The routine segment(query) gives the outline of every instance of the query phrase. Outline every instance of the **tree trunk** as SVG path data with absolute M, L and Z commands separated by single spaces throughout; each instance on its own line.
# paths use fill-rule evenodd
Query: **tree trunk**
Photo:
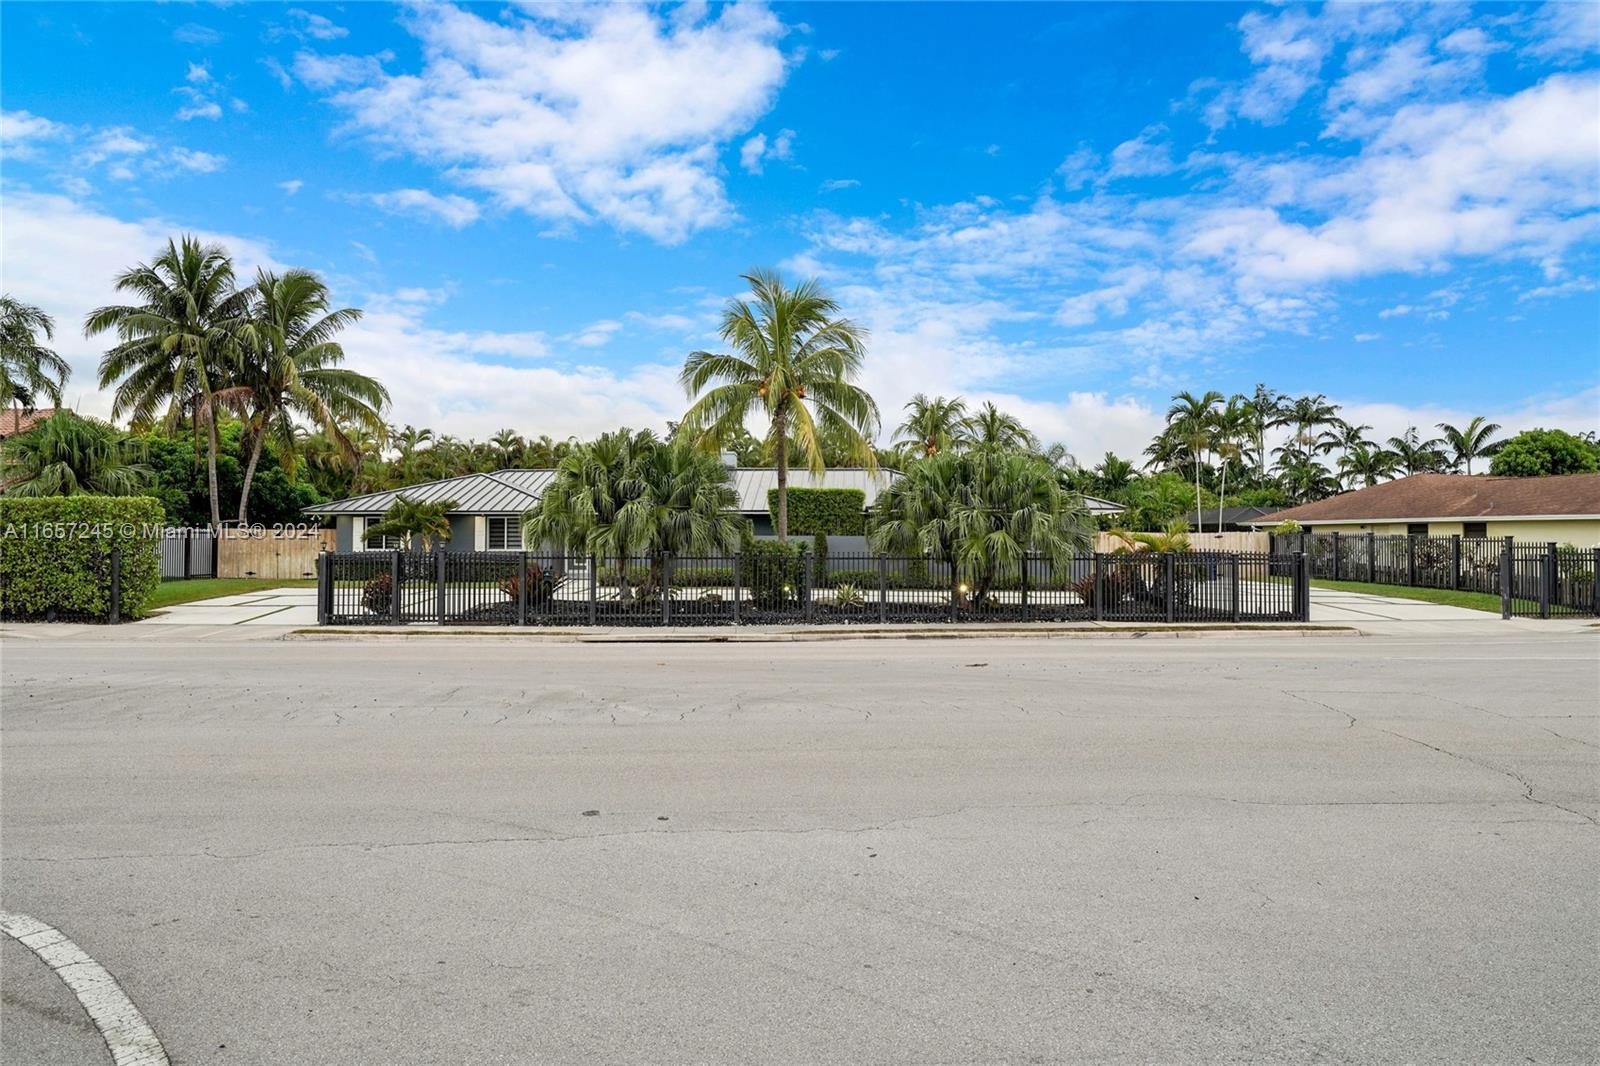
M 238 521 L 242 525 L 246 524 L 248 520 L 247 513 L 248 503 L 254 475 L 262 449 L 264 441 L 265 431 L 264 426 L 261 431 L 253 435 L 250 453 L 243 477 L 238 513 Z
M 213 529 L 221 530 L 219 491 L 217 465 L 217 455 L 220 448 L 219 436 L 215 421 L 215 411 L 208 418 L 208 486 L 210 501 L 211 521 Z
M 1197 532 L 1204 533 L 1203 524 L 1203 503 L 1200 490 L 1200 462 L 1198 454 L 1195 461 L 1196 512 L 1198 527 Z
M 777 452 L 777 498 L 776 533 L 780 543 L 787 543 L 787 508 L 788 466 L 786 431 L 787 412 L 780 408 L 773 416 L 773 430 L 775 445 Z
M 1224 457 L 1221 468 L 1221 487 L 1219 495 L 1217 530 L 1218 534 L 1222 532 L 1222 514 L 1225 497 L 1226 479 L 1226 467 L 1227 461 Z

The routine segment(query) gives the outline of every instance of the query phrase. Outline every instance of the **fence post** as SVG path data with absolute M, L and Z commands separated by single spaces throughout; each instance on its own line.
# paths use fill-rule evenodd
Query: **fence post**
M 394 549 L 391 555 L 391 624 L 398 625 L 403 624 L 402 593 L 402 561 L 400 549 Z
M 221 530 L 214 527 L 211 531 L 211 564 L 210 577 L 219 579 L 219 547 L 221 539 Z
M 887 621 L 887 602 L 888 580 L 887 554 L 881 551 L 878 555 L 879 597 L 879 623 L 884 625 Z
M 1020 579 L 1021 604 L 1024 621 L 1031 621 L 1031 608 L 1029 596 L 1029 575 L 1030 553 L 1024 552 L 1022 557 Z
M 517 580 L 518 591 L 517 625 L 522 626 L 527 624 L 528 591 L 529 561 L 527 551 L 521 551 L 519 558 L 520 567 Z M 541 567 L 541 581 L 544 575 Z
M 110 552 L 110 605 L 109 624 L 120 624 L 122 583 L 121 550 L 120 545 L 114 545 Z
M 814 619 L 814 613 L 812 591 L 815 577 L 814 572 L 814 554 L 808 550 L 802 550 L 801 555 L 803 561 L 802 570 L 803 581 L 801 590 L 804 622 L 811 623 Z
M 331 575 L 331 563 L 328 557 L 328 553 L 325 549 L 320 551 L 317 560 L 317 622 L 319 626 L 328 624 L 332 588 Z
M 1500 578 L 1502 605 L 1502 620 L 1511 619 L 1513 612 L 1513 601 L 1514 583 L 1512 570 L 1514 561 L 1513 540 L 1511 536 L 1503 538 L 1500 569 Z
M 733 606 L 732 610 L 733 622 L 736 625 L 740 623 L 740 609 L 742 598 L 742 552 L 735 552 L 733 556 Z
M 1592 580 L 1591 613 L 1600 618 L 1600 546 L 1591 550 L 1591 570 Z
M 1370 531 L 1366 533 L 1367 553 L 1367 583 L 1376 583 L 1376 566 L 1375 533 Z
M 959 622 L 960 583 L 957 574 L 957 568 L 952 558 L 950 565 L 950 616 L 949 621 L 953 624 Z
M 1094 551 L 1091 555 L 1091 563 L 1093 583 L 1093 601 L 1092 616 L 1095 621 L 1102 621 L 1105 616 L 1104 601 L 1105 595 L 1104 578 L 1101 553 Z
M 192 530 L 188 527 L 182 527 L 182 537 L 183 563 L 183 578 L 187 580 L 192 578 Z
M 1231 557 L 1230 584 L 1231 621 L 1237 623 L 1241 621 L 1240 585 L 1240 553 L 1233 553 Z
M 436 578 L 436 602 L 435 606 L 436 624 L 443 626 L 446 621 L 446 599 L 447 593 L 446 570 L 446 554 L 443 548 L 435 548 Z
M 1333 551 L 1333 580 L 1338 581 L 1341 575 L 1341 565 L 1340 533 L 1336 531 L 1332 533 Z
M 598 577 L 596 559 L 594 554 L 590 553 L 587 558 L 588 600 L 588 625 L 595 625 L 597 621 L 597 581 Z
M 673 556 L 672 552 L 664 552 L 662 556 L 662 582 L 661 587 L 662 613 L 662 625 L 671 625 L 671 583 Z
M 1461 547 L 1461 534 L 1451 534 L 1451 564 L 1452 582 L 1450 587 L 1454 590 L 1459 590 L 1460 586 L 1462 554 Z
M 1174 558 L 1171 552 L 1162 554 L 1162 562 L 1166 623 L 1175 623 L 1175 599 Z
M 1540 618 L 1545 619 L 1551 618 L 1551 608 L 1554 597 L 1557 571 L 1557 543 L 1549 542 L 1541 562 L 1540 599 Z

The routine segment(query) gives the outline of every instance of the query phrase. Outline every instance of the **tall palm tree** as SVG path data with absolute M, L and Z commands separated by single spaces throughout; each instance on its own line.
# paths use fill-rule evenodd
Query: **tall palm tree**
M 751 288 L 751 297 L 732 300 L 723 315 L 720 333 L 735 355 L 696 351 L 688 356 L 680 380 L 693 402 L 682 421 L 684 432 L 703 445 L 715 446 L 756 411 L 765 414 L 769 423 L 768 439 L 777 460 L 778 507 L 776 529 L 780 542 L 787 539 L 789 457 L 787 443 L 793 438 L 813 473 L 824 473 L 823 433 L 848 441 L 865 467 L 876 470 L 876 457 L 869 440 L 877 431 L 880 416 L 872 398 L 853 382 L 861 370 L 866 330 L 838 315 L 838 304 L 811 279 L 789 288 L 775 272 L 757 270 L 742 276 Z
M 1135 469 L 1132 463 L 1117 456 L 1112 451 L 1106 451 L 1101 463 L 1094 469 L 1095 484 L 1098 491 L 1111 493 L 1118 492 L 1126 488 L 1135 477 Z
M 497 469 L 508 469 L 515 466 L 526 447 L 526 443 L 521 436 L 511 429 L 502 429 L 489 439 L 489 443 L 494 451 Z
M 1399 458 L 1392 452 L 1367 443 L 1360 443 L 1350 448 L 1337 462 L 1348 487 L 1370 487 L 1393 475 Z
M 30 407 L 41 394 L 49 398 L 53 406 L 61 407 L 63 386 L 70 375 L 70 366 L 61 356 L 42 342 L 54 339 L 54 319 L 39 308 L 16 300 L 8 295 L 0 295 L 0 403 L 15 403 L 19 408 Z
M 1291 439 L 1302 454 L 1309 455 L 1328 451 L 1334 445 L 1319 433 L 1322 428 L 1337 424 L 1339 407 L 1328 401 L 1323 394 L 1296 398 L 1283 404 L 1277 417 L 1277 424 L 1291 427 Z
M 986 401 L 979 409 L 962 421 L 962 435 L 966 444 L 971 447 L 984 447 L 1005 450 L 1038 451 L 1038 441 L 1019 418 L 1002 411 L 991 401 Z
M 1204 453 L 1211 447 L 1214 440 L 1214 413 L 1223 400 L 1222 394 L 1212 389 L 1199 398 L 1187 391 L 1176 394 L 1167 413 L 1168 428 L 1174 438 L 1187 448 L 1193 464 L 1197 515 L 1201 504 L 1200 476 Z
M 204 244 L 190 235 L 169 243 L 151 263 L 137 265 L 116 278 L 116 291 L 132 294 L 137 303 L 102 307 L 90 313 L 84 326 L 87 337 L 113 331 L 120 341 L 103 356 L 99 368 L 100 388 L 115 387 L 111 416 L 139 423 L 153 422 L 163 406 L 169 427 L 186 411 L 207 435 L 208 488 L 213 526 L 221 525 L 217 469 L 219 442 L 217 423 L 218 390 L 231 384 L 232 329 L 242 318 L 249 296 L 234 289 L 234 266 L 221 245 Z
M 1267 450 L 1265 442 L 1266 431 L 1279 424 L 1284 404 L 1284 397 L 1276 391 L 1269 388 L 1263 383 L 1258 383 L 1248 402 L 1248 418 L 1257 469 L 1257 478 L 1265 479 L 1266 473 L 1266 462 Z
M 240 355 L 238 388 L 248 406 L 246 426 L 249 454 L 243 478 L 238 513 L 239 522 L 246 523 L 251 489 L 264 442 L 270 433 L 277 438 L 281 460 L 292 470 L 295 456 L 294 415 L 316 423 L 352 460 L 357 452 L 344 427 L 355 423 L 375 433 L 383 428 L 382 411 L 389 401 L 387 391 L 372 377 L 341 367 L 345 353 L 335 338 L 343 328 L 361 319 L 360 309 L 330 309 L 331 297 L 325 284 L 309 270 L 290 270 L 280 275 L 261 270 L 250 293 L 251 305 L 235 333 Z
M 1302 459 L 1284 467 L 1280 474 L 1280 479 L 1286 492 L 1295 503 L 1313 502 L 1338 492 L 1338 482 L 1322 464 L 1310 459 Z
M 1221 533 L 1222 529 L 1228 470 L 1230 462 L 1242 457 L 1244 444 L 1250 431 L 1249 399 L 1237 394 L 1228 399 L 1213 415 L 1213 440 L 1212 447 L 1219 460 L 1221 480 L 1218 497 L 1217 520 L 1217 531 Z M 1199 500 L 1197 495 L 1197 518 L 1199 510 Z
M 61 411 L 27 432 L 9 438 L 0 447 L 0 491 L 17 496 L 66 496 L 84 494 L 123 496 L 139 494 L 154 478 L 153 472 L 143 462 L 143 449 L 113 427 L 97 420 L 83 418 L 70 411 Z
M 1403 434 L 1387 439 L 1388 448 L 1397 456 L 1397 466 L 1408 476 L 1420 473 L 1437 471 L 1448 461 L 1443 450 L 1444 442 L 1437 439 L 1423 439 L 1415 426 L 1409 426 Z
M 905 445 L 922 458 L 952 449 L 961 440 L 966 414 L 966 403 L 961 397 L 949 398 L 939 396 L 931 398 L 919 392 L 905 406 L 907 416 L 896 429 L 894 440 Z
M 417 480 L 418 470 L 425 447 L 433 444 L 436 436 L 430 428 L 419 429 L 408 424 L 401 428 L 390 427 L 387 434 L 389 442 L 396 452 L 395 472 L 404 483 Z
M 1491 456 L 1499 449 L 1499 443 L 1492 440 L 1493 435 L 1501 429 L 1500 424 L 1490 423 L 1482 416 L 1476 416 L 1462 429 L 1446 423 L 1441 423 L 1436 426 L 1443 434 L 1443 442 L 1453 453 L 1453 467 L 1463 467 L 1466 474 L 1471 476 L 1471 463 L 1474 458 Z

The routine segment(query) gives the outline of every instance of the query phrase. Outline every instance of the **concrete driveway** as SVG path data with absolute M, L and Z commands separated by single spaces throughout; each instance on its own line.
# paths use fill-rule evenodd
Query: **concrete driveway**
M 136 627 L 33 631 L 3 646 L 3 907 L 58 927 L 113 974 L 179 1064 L 682 1063 L 1589 1063 L 1600 1060 L 1600 729 L 1595 635 L 1497 628 L 1485 635 L 1047 641 L 992 639 L 769 645 L 583 645 L 473 639 L 278 641 L 269 627 L 232 626 L 206 634 Z M 84 1063 L 84 1035 L 42 964 L 8 952 L 0 1060 L 29 1064 Z
M 162 613 L 134 624 L 140 626 L 181 625 L 202 625 L 206 626 L 245 625 L 291 627 L 315 626 L 317 620 L 316 605 L 316 590 L 312 588 L 283 588 L 228 596 L 176 605 L 162 609 Z

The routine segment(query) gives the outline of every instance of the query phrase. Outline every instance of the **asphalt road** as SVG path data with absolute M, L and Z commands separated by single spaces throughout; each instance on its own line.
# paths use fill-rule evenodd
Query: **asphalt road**
M 168 628 L 163 635 L 9 639 L 1 649 L 0 905 L 54 924 L 114 973 L 180 1064 L 1285 1062 L 1590 1063 L 1600 1060 L 1600 645 L 1595 634 L 1537 637 L 895 642 L 766 645 L 606 646 L 425 638 L 371 643 L 201 639 Z M 8 944 L 0 1052 L 7 1063 L 83 1062 L 93 1039 L 42 965 Z

